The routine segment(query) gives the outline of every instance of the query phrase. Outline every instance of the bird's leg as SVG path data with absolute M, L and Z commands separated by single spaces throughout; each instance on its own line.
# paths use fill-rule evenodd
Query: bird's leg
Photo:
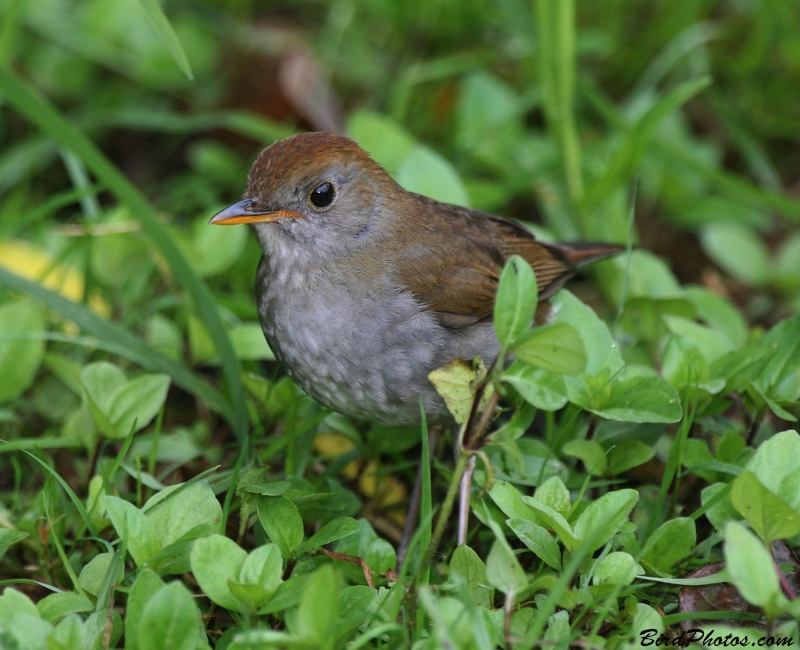
M 472 455 L 469 461 L 464 474 L 461 479 L 458 524 L 458 531 L 457 544 L 460 546 L 466 544 L 466 540 L 470 509 L 471 486 L 476 462 L 476 457 Z
M 423 468 L 420 463 L 417 473 L 407 513 L 406 520 L 402 535 L 397 551 L 397 571 L 399 572 L 411 541 L 416 529 L 420 508 L 422 485 L 422 475 L 423 471 L 429 471 L 429 468 Z M 443 426 L 432 426 L 429 430 L 429 450 L 435 449 L 438 438 Z

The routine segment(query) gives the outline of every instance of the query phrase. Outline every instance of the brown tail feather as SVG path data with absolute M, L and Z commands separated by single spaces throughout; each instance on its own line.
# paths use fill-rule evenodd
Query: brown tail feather
M 557 244 L 548 244 L 547 246 L 556 250 L 562 257 L 567 262 L 577 267 L 617 254 L 626 250 L 626 246 L 613 244 L 599 243 L 591 243 L 577 242 L 579 243 Z

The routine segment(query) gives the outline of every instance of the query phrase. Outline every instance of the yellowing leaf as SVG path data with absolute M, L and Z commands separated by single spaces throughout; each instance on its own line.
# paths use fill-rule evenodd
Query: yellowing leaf
M 459 358 L 430 373 L 428 377 L 444 401 L 457 423 L 461 425 L 465 424 L 469 416 L 476 391 L 477 385 L 485 376 L 487 371 L 481 360 L 477 358 L 470 363 Z M 484 392 L 481 406 L 485 406 L 493 391 L 493 386 L 489 385 Z
M 328 456 L 338 456 L 346 453 L 355 448 L 355 444 L 352 440 L 341 434 L 335 433 L 320 434 L 316 436 L 313 444 L 315 452 Z M 356 477 L 358 473 L 358 463 L 354 460 L 346 465 L 340 474 L 347 479 L 352 479 Z
M 64 264 L 56 264 L 52 255 L 46 250 L 26 241 L 10 239 L 0 242 L 0 266 L 21 277 L 38 282 L 48 289 L 55 291 L 73 302 L 81 302 L 85 287 L 85 276 L 76 269 Z M 112 307 L 96 292 L 92 292 L 89 299 L 89 306 L 92 311 L 103 316 L 110 316 Z

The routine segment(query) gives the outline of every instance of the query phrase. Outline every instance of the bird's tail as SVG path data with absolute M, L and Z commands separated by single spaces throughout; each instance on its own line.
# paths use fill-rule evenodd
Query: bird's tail
M 594 243 L 576 242 L 578 243 L 554 244 L 547 244 L 547 246 L 556 250 L 565 261 L 577 267 L 618 254 L 626 250 L 626 246 L 622 245 L 602 243 Z

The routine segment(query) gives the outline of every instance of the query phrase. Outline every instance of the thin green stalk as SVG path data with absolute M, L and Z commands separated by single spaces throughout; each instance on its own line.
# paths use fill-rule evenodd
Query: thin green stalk
M 456 464 L 450 484 L 438 518 L 436 527 L 434 531 L 432 539 L 426 550 L 419 568 L 420 575 L 423 568 L 429 564 L 434 553 L 438 547 L 452 512 L 456 497 L 459 493 L 461 480 L 467 467 L 467 464 L 471 455 L 467 453 L 461 453 Z
M 584 191 L 581 164 L 581 148 L 573 111 L 576 66 L 574 14 L 574 0 L 536 0 L 540 63 L 545 113 L 549 129 L 557 143 L 560 151 L 565 179 L 572 205 L 577 206 L 583 198 Z

